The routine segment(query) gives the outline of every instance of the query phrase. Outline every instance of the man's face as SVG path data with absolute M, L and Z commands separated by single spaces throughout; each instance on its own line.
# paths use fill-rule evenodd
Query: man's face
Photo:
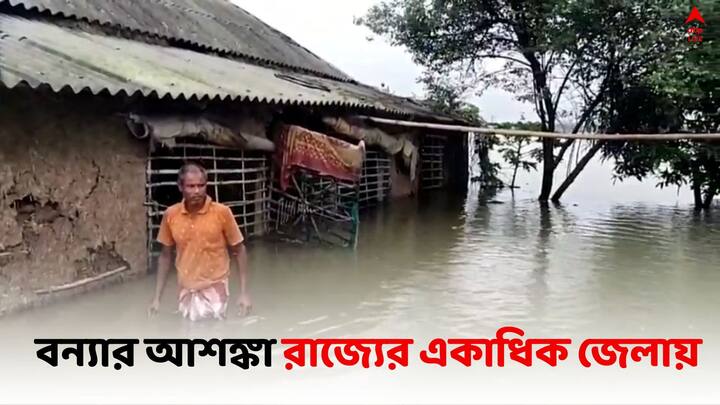
M 195 171 L 190 171 L 184 175 L 183 181 L 180 185 L 180 189 L 186 202 L 193 204 L 200 204 L 205 202 L 207 194 L 207 182 L 202 173 Z

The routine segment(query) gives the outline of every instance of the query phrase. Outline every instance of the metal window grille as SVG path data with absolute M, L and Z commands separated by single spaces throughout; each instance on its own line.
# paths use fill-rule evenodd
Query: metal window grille
M 367 151 L 361 177 L 359 193 L 359 202 L 361 208 L 365 208 L 375 206 L 386 200 L 389 196 L 391 188 L 391 163 L 389 154 L 379 151 Z
M 180 201 L 182 197 L 177 185 L 177 171 L 187 161 L 198 162 L 208 171 L 208 193 L 214 200 L 230 207 L 243 234 L 247 237 L 259 236 L 265 233 L 267 228 L 267 215 L 269 167 L 268 157 L 261 152 L 247 151 L 202 144 L 183 143 L 170 147 L 161 147 L 156 145 L 147 161 L 146 170 L 146 205 L 148 209 L 148 249 L 151 269 L 161 247 L 156 241 L 163 213 L 167 207 Z
M 423 140 L 420 153 L 421 155 L 421 189 L 432 189 L 441 188 L 445 185 L 444 152 L 447 138 L 434 135 L 426 135 Z

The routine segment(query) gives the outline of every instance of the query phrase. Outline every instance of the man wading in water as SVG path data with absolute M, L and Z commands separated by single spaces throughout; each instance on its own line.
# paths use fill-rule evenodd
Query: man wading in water
M 183 166 L 178 173 L 178 184 L 183 196 L 183 201 L 168 208 L 163 217 L 157 240 L 163 245 L 158 268 L 156 290 L 153 300 L 148 310 L 149 315 L 157 314 L 160 306 L 160 302 L 170 269 L 173 247 L 177 248 L 175 264 L 177 270 L 179 289 L 179 311 L 185 317 L 194 321 L 205 318 L 224 319 L 227 310 L 230 263 L 229 249 L 236 261 L 239 274 L 239 296 L 237 300 L 241 316 L 246 316 L 251 308 L 251 302 L 247 289 L 247 255 L 243 237 L 231 211 L 227 206 L 214 202 L 207 194 L 207 173 L 200 165 L 191 163 Z

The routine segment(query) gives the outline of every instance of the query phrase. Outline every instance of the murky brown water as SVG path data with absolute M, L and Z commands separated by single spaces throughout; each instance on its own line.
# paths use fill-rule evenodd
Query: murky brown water
M 215 336 L 250 337 L 414 337 L 419 343 L 435 337 L 474 337 L 491 335 L 498 327 L 511 324 L 524 328 L 529 335 L 563 337 L 702 337 L 706 340 L 700 358 L 708 362 L 720 359 L 720 248 L 720 216 L 694 213 L 685 202 L 639 201 L 632 194 L 621 196 L 610 193 L 606 199 L 595 199 L 593 184 L 585 185 L 563 206 L 542 206 L 534 200 L 534 187 L 513 195 L 506 192 L 490 197 L 473 190 L 466 196 L 454 197 L 441 193 L 414 201 L 404 201 L 364 215 L 358 251 L 273 245 L 257 242 L 250 246 L 254 315 L 244 319 L 233 316 L 225 322 L 190 324 L 173 315 L 172 287 L 165 296 L 163 314 L 149 321 L 144 312 L 152 292 L 153 280 L 149 278 L 86 295 L 45 308 L 0 319 L 2 339 L 0 374 L 12 375 L 18 370 L 35 370 L 26 364 L 10 372 L 9 364 L 35 361 L 31 340 L 37 337 L 156 337 Z M 158 396 L 171 402 L 174 397 Z M 153 401 L 155 395 L 141 397 Z

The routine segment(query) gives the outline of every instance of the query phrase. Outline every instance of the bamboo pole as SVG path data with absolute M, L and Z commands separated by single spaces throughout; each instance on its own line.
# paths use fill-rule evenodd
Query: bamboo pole
M 219 202 L 220 200 L 218 184 L 218 176 L 219 172 L 217 166 L 216 152 L 217 150 L 216 148 L 212 148 L 213 158 L 213 174 L 215 182 L 214 186 L 215 200 Z
M 179 156 L 155 156 L 148 158 L 151 160 L 204 160 L 211 159 L 211 156 L 189 156 L 185 157 Z M 236 161 L 259 162 L 263 162 L 267 160 L 267 158 L 248 158 L 226 157 L 220 157 L 224 161 Z
M 0 258 L 5 257 L 7 257 L 15 255 L 26 255 L 30 253 L 30 252 L 26 250 L 21 250 L 23 251 L 11 252 L 0 252 Z
M 146 162 L 146 185 L 147 189 L 146 194 L 146 200 L 144 204 L 146 208 L 147 217 L 146 218 L 146 251 L 150 253 L 152 250 L 154 237 L 153 232 L 153 216 L 151 213 L 159 208 L 153 199 L 152 172 L 153 168 L 152 163 L 153 143 L 152 140 L 148 143 L 148 149 L 147 154 L 148 158 Z M 153 257 L 149 254 L 146 260 L 146 270 L 150 270 L 153 264 Z
M 244 197 L 247 195 L 246 192 L 247 191 L 246 186 L 247 175 L 246 168 L 246 163 L 244 159 L 239 163 L 241 164 L 242 176 L 243 183 L 240 185 L 241 189 L 242 196 Z M 240 206 L 242 212 L 241 219 L 242 217 L 243 227 L 248 227 L 246 218 L 247 214 L 247 206 L 243 205 L 244 206 Z M 241 157 L 245 157 L 245 153 L 243 152 Z
M 224 146 L 217 145 L 211 144 L 202 144 L 182 143 L 178 143 L 171 147 L 173 148 L 177 148 L 196 149 L 200 150 L 205 149 L 214 149 L 218 150 L 237 151 L 241 151 L 241 149 L 236 147 Z
M 99 275 L 74 282 L 58 286 L 52 287 L 45 289 L 35 290 L 34 293 L 38 295 L 46 295 L 52 293 L 64 291 L 84 286 L 88 284 L 108 278 L 112 276 L 129 270 L 129 266 L 124 266 L 119 268 Z
M 206 169 L 206 172 L 208 175 L 213 174 L 233 174 L 256 173 L 261 173 L 264 171 L 263 168 L 257 168 L 235 169 L 215 169 L 213 164 L 213 168 Z M 149 174 L 158 175 L 177 175 L 178 170 L 168 169 L 158 169 L 156 170 L 151 170 Z M 224 160 L 222 157 L 218 159 Z
M 679 133 L 657 134 L 578 134 L 556 133 L 534 131 L 503 129 L 498 129 L 482 127 L 465 126 L 417 122 L 388 119 L 366 116 L 360 116 L 358 117 L 378 123 L 400 126 L 431 129 L 459 132 L 467 133 L 469 132 L 490 135 L 514 136 L 548 138 L 593 140 L 626 140 L 649 141 L 695 140 L 720 140 L 720 133 Z
M 262 178 L 251 180 L 232 180 L 216 182 L 208 182 L 207 185 L 209 186 L 213 186 L 216 184 L 220 186 L 229 185 L 235 185 L 255 183 L 261 183 L 266 179 Z M 166 187 L 170 187 L 174 186 L 177 187 L 177 182 L 159 182 L 151 184 L 154 187 L 159 187 L 163 186 Z

